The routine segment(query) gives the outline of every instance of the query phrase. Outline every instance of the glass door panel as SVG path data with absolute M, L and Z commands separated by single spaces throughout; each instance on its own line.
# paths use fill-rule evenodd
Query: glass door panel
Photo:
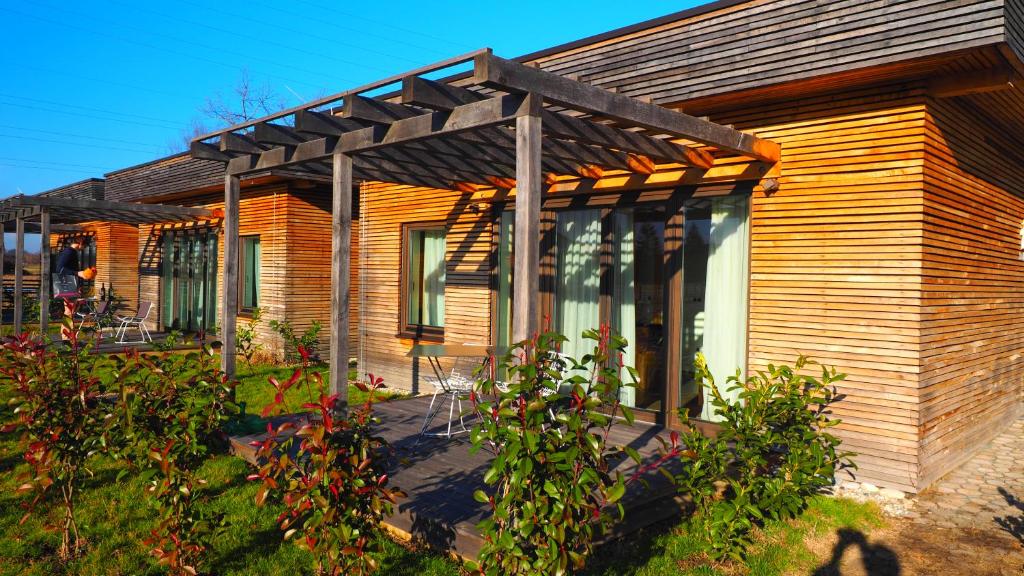
M 208 231 L 172 231 L 164 233 L 162 261 L 163 323 L 165 328 L 186 331 L 197 331 L 213 326 L 215 316 L 216 272 L 216 234 Z
M 557 272 L 555 280 L 554 328 L 569 339 L 562 345 L 562 352 L 577 359 L 592 351 L 595 342 L 581 338 L 584 330 L 597 329 L 600 324 L 600 261 L 602 238 L 601 210 L 579 210 L 558 213 L 556 221 L 556 242 Z

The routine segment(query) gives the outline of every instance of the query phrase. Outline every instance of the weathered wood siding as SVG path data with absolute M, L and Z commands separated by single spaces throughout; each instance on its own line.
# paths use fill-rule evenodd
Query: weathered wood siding
M 925 186 L 923 283 L 921 328 L 922 368 L 920 387 L 921 463 L 922 484 L 930 483 L 966 459 L 1022 412 L 1024 369 L 1024 264 L 1021 260 L 1021 235 L 1024 222 L 1024 162 L 1017 150 L 1021 150 L 1021 136 L 991 120 L 984 110 L 961 98 L 928 101 Z
M 396 337 L 399 327 L 401 240 L 402 224 L 444 221 L 447 229 L 446 244 L 445 342 L 485 344 L 490 342 L 490 318 L 489 267 L 491 244 L 491 229 L 487 216 L 471 209 L 472 194 L 468 193 L 374 183 L 367 183 L 361 189 L 360 225 L 352 228 L 360 230 L 360 308 L 361 312 L 359 352 L 360 372 L 383 377 L 387 386 L 403 390 L 424 391 L 420 377 L 432 374 L 426 362 L 409 360 L 405 355 L 414 342 Z
M 533 58 L 542 68 L 562 74 L 576 74 L 583 81 L 635 96 L 649 96 L 661 103 L 671 103 L 874 67 L 879 67 L 919 57 L 927 57 L 1002 42 L 1007 34 L 1004 0 L 887 0 L 822 2 L 815 0 L 755 0 L 596 42 Z
M 297 187 L 286 182 L 258 187 L 246 187 L 243 181 L 239 207 L 239 236 L 259 235 L 261 243 L 261 272 L 260 303 L 263 313 L 258 333 L 260 342 L 274 355 L 281 355 L 283 343 L 269 325 L 270 320 L 289 321 L 297 333 L 301 333 L 317 319 L 322 323 L 321 342 L 326 343 L 329 338 L 329 263 L 331 243 L 330 232 L 330 190 L 322 186 L 307 186 Z M 161 294 L 160 264 L 161 258 L 159 237 L 161 230 L 194 224 L 140 228 L 140 288 L 143 293 Z M 220 194 L 205 194 L 188 198 L 189 205 L 218 209 L 224 207 Z M 223 236 L 218 243 L 218 294 L 223 286 Z M 358 239 L 353 242 L 354 268 L 358 260 Z M 218 318 L 223 313 L 218 296 Z M 249 320 L 239 315 L 239 326 Z M 353 327 L 350 337 L 357 338 L 357 329 Z M 358 302 L 358 293 L 354 292 L 352 302 Z M 353 318 L 358 318 L 358 311 L 352 311 Z M 356 282 L 352 290 L 359 289 Z
M 112 172 L 106 175 L 105 199 L 115 201 L 137 201 L 149 198 L 186 193 L 202 188 L 221 185 L 225 166 L 221 163 L 207 160 L 194 159 L 187 153 L 181 153 L 146 163 Z
M 844 398 L 835 407 L 845 448 L 858 453 L 859 477 L 885 485 L 914 490 L 918 473 L 918 387 L 920 367 L 921 261 L 925 104 L 922 92 L 905 85 L 883 85 L 834 95 L 799 99 L 742 112 L 717 114 L 713 119 L 752 130 L 783 145 L 779 191 L 769 197 L 758 193 L 753 201 L 749 335 L 749 367 L 756 370 L 770 363 L 791 362 L 803 353 L 849 375 L 838 387 Z

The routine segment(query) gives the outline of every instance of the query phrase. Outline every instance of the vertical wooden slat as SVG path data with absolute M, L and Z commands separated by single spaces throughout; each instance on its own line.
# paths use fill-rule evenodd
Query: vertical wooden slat
M 39 322 L 41 334 L 45 336 L 48 330 L 49 318 L 50 283 L 50 227 L 51 218 L 48 210 L 42 210 L 40 217 L 40 280 L 39 295 L 40 315 Z
M 16 244 L 15 267 L 14 304 L 14 333 L 19 335 L 22 331 L 23 309 L 23 279 L 24 257 L 24 236 L 25 226 L 23 218 L 16 218 Z
M 331 394 L 338 395 L 338 409 L 344 411 L 347 406 L 349 345 L 350 264 L 351 246 L 352 201 L 352 157 L 342 154 L 334 154 L 333 159 L 332 183 L 333 185 L 332 206 L 331 298 L 330 327 L 330 382 Z
M 236 329 L 238 305 L 239 204 L 240 192 L 240 180 L 238 176 L 229 173 L 225 175 L 224 218 L 223 222 L 224 238 L 224 268 L 222 290 L 222 318 L 221 329 L 222 351 L 221 365 L 222 371 L 230 377 L 234 377 L 236 364 Z
M 538 331 L 539 319 L 538 311 L 540 260 L 539 240 L 540 236 L 540 213 L 543 179 L 541 159 L 542 125 L 540 116 L 521 116 L 516 119 L 516 182 L 514 248 L 513 317 L 513 341 L 518 342 L 531 337 Z

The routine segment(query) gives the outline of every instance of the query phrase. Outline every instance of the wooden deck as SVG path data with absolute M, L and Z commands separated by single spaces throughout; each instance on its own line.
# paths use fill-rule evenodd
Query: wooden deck
M 476 557 L 482 542 L 475 525 L 487 514 L 486 506 L 475 501 L 472 496 L 473 491 L 484 486 L 482 478 L 490 460 L 486 453 L 470 454 L 468 437 L 464 433 L 451 439 L 425 437 L 417 444 L 418 433 L 429 402 L 429 396 L 380 403 L 376 408 L 382 423 L 382 434 L 397 450 L 391 465 L 391 483 L 403 489 L 409 496 L 400 501 L 387 523 L 389 528 L 418 542 L 468 558 Z M 645 476 L 650 488 L 638 483 L 632 485 L 623 500 L 627 519 L 608 537 L 616 537 L 682 513 L 685 505 L 674 493 L 674 487 L 660 474 L 654 472 Z M 611 434 L 611 444 L 632 446 L 645 456 L 653 456 L 659 445 L 655 438 L 663 432 L 662 428 L 638 423 L 634 426 L 618 425 Z M 232 447 L 236 454 L 252 461 L 254 451 L 248 444 L 260 435 L 232 437 Z M 631 473 L 634 467 L 627 461 L 618 465 L 624 473 Z M 439 416 L 436 431 L 445 422 Z

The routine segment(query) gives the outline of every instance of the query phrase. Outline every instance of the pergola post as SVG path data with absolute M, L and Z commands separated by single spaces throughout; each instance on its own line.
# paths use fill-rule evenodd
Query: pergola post
M 347 411 L 348 387 L 350 284 L 353 165 L 352 156 L 338 153 L 333 155 L 332 170 L 333 193 L 332 198 L 332 229 L 330 349 L 330 393 L 338 397 L 338 411 Z
M 236 365 L 236 331 L 238 304 L 239 244 L 239 215 L 240 177 L 230 172 L 225 175 L 224 184 L 225 188 L 223 228 L 224 232 L 224 267 L 222 293 L 221 352 L 221 369 L 230 378 L 234 378 Z
M 540 212 L 543 180 L 542 163 L 542 121 L 540 116 L 524 115 L 516 118 L 516 181 L 514 245 L 513 324 L 512 336 L 514 343 L 530 338 L 538 332 L 539 322 L 538 314 L 540 251 Z
M 39 293 L 40 315 L 39 319 L 40 333 L 44 338 L 47 333 L 49 320 L 49 308 L 51 277 L 50 260 L 50 244 L 51 222 L 50 213 L 44 209 L 40 214 L 40 282 Z
M 14 333 L 19 335 L 22 331 L 23 309 L 23 279 L 24 257 L 24 241 L 25 223 L 23 218 L 20 217 L 16 219 L 16 239 L 14 301 Z
M 5 277 L 5 257 L 6 253 L 5 242 L 5 233 L 3 229 L 3 223 L 0 223 L 0 335 L 2 335 L 2 329 L 4 324 L 3 315 L 4 306 L 3 289 L 3 280 Z

